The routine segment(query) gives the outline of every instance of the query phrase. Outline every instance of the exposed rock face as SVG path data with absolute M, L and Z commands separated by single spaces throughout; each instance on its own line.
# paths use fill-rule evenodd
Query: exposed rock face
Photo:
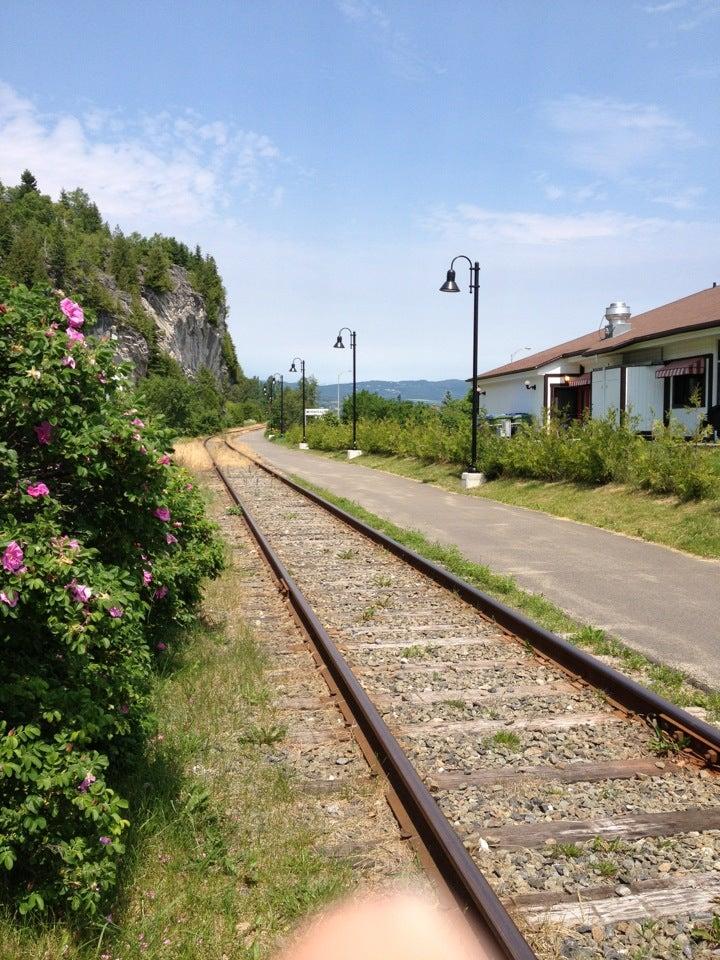
M 203 367 L 207 368 L 219 379 L 227 380 L 228 371 L 222 355 L 222 344 L 227 328 L 224 316 L 220 316 L 215 326 L 209 322 L 203 298 L 193 289 L 183 268 L 173 264 L 170 271 L 173 285 L 172 291 L 160 294 L 148 287 L 141 287 L 140 300 L 143 310 L 156 327 L 158 348 L 172 356 L 187 375 L 192 376 Z M 149 347 L 146 338 L 127 321 L 132 312 L 131 296 L 119 289 L 111 277 L 102 275 L 102 283 L 118 304 L 118 314 L 99 313 L 97 324 L 88 332 L 99 335 L 107 334 L 117 340 L 117 357 L 134 365 L 136 379 L 148 373 Z

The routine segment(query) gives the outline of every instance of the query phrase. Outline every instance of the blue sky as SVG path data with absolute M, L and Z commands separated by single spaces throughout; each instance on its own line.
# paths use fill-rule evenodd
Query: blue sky
M 720 0 L 553 0 L 449 0 L 445 2 L 344 0 L 108 1 L 5 0 L 0 11 L 0 34 L 6 38 L 0 69 L 0 179 L 8 185 L 28 165 L 48 193 L 83 185 L 113 226 L 172 234 L 215 254 L 229 291 L 231 327 L 245 371 L 267 376 L 300 354 L 322 382 L 333 382 L 344 366 L 331 346 L 340 325 L 358 328 L 359 378 L 440 378 L 470 373 L 471 298 L 438 293 L 450 257 L 462 252 L 481 262 L 480 368 L 495 367 L 519 347 L 540 348 L 597 327 L 607 302 L 624 297 L 636 313 L 719 282 Z

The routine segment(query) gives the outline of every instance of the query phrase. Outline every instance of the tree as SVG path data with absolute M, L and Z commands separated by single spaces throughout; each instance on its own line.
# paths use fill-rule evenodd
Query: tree
M 47 283 L 48 279 L 45 267 L 42 249 L 42 238 L 38 229 L 33 224 L 28 224 L 20 229 L 14 238 L 8 254 L 3 265 L 3 271 L 10 279 L 29 287 L 38 284 Z
M 36 179 L 29 169 L 25 169 L 21 176 L 21 181 L 19 189 L 21 195 L 31 191 L 38 192 L 38 185 Z
M 137 262 L 133 246 L 117 226 L 113 234 L 109 268 L 117 283 L 123 289 L 131 291 L 137 289 L 138 281 Z
M 68 249 L 64 231 L 61 223 L 57 222 L 52 226 L 48 239 L 47 250 L 48 271 L 52 280 L 57 287 L 61 288 L 67 285 L 69 264 Z
M 170 273 L 170 259 L 163 245 L 162 240 L 153 238 L 148 250 L 144 265 L 143 279 L 145 286 L 149 287 L 159 293 L 166 293 L 173 289 L 172 279 Z

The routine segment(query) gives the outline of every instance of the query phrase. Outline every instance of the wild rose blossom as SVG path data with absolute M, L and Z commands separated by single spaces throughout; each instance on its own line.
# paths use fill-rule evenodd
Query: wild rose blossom
M 183 525 L 181 521 L 174 521 L 173 524 L 174 527 L 180 529 L 178 528 L 182 528 Z
M 114 606 L 108 609 L 108 613 L 110 617 L 115 619 L 123 617 L 124 611 L 122 607 Z
M 67 544 L 68 549 L 74 550 L 79 549 L 80 545 L 78 539 L 70 539 Z
M 131 422 L 132 425 L 137 427 L 140 428 L 144 428 L 145 424 L 144 423 L 141 419 L 136 417 Z
M 171 459 L 169 455 L 168 454 L 164 454 L 159 458 L 157 462 L 162 465 L 168 465 L 171 463 Z
M 52 322 L 45 332 L 45 336 L 48 338 L 54 337 L 58 328 L 59 328 L 59 324 L 55 322 Z
M 170 521 L 171 517 L 170 510 L 166 507 L 157 507 L 154 512 L 154 516 L 159 519 L 165 522 Z
M 97 376 L 98 381 L 102 384 L 104 385 L 108 383 L 108 379 L 103 371 L 101 371 Z
M 78 328 L 84 324 L 84 313 L 81 307 L 71 299 L 66 297 L 59 304 L 61 310 L 68 319 L 70 326 Z
M 156 649 L 161 652 L 166 650 L 167 649 L 167 645 L 163 642 L 158 642 L 156 645 Z
M 2 565 L 5 571 L 11 573 L 17 572 L 23 567 L 24 554 L 23 550 L 15 540 L 9 542 L 2 556 Z
M 106 836 L 100 836 L 99 839 L 99 843 L 104 846 L 105 846 L 109 845 L 112 841 L 110 837 Z
M 143 570 L 142 576 L 144 585 L 147 586 L 152 582 L 153 578 L 152 573 L 148 570 Z
M 193 484 L 191 483 L 187 483 L 185 486 L 186 490 L 190 491 L 191 490 L 193 489 Z
M 0 304 L 0 315 L 3 315 L 7 313 L 7 306 L 4 304 Z
M 76 364 L 75 359 L 71 356 L 65 356 L 62 361 L 62 365 L 65 367 L 69 367 L 75 370 Z
M 171 533 L 167 533 L 165 538 L 168 545 L 177 544 L 178 542 L 177 538 L 172 534 Z
M 152 597 L 156 600 L 160 600 L 164 599 L 167 595 L 169 591 L 167 587 L 163 585 L 156 589 Z
M 9 590 L 7 591 L 0 591 L 0 602 L 1 602 L 12 608 L 16 607 L 19 599 L 19 593 L 15 590 Z
M 85 339 L 84 335 L 78 330 L 73 327 L 69 327 L 66 332 L 67 337 L 70 342 L 76 342 L 83 343 Z
M 34 498 L 45 496 L 49 494 L 49 489 L 44 483 L 40 482 L 33 485 L 28 486 L 26 490 L 28 495 Z
M 96 781 L 96 777 L 90 772 L 88 772 L 82 782 L 78 785 L 77 790 L 82 793 L 86 793 L 89 787 Z
M 126 704 L 122 704 L 118 709 L 120 713 L 125 715 L 128 714 L 129 710 L 129 706 Z
M 89 600 L 92 594 L 92 590 L 89 586 L 78 583 L 75 577 L 71 582 L 66 585 L 66 588 L 70 590 L 74 599 L 78 602 L 85 603 Z
M 51 441 L 54 427 L 49 421 L 45 420 L 33 428 L 36 433 L 38 441 L 41 445 L 49 445 Z

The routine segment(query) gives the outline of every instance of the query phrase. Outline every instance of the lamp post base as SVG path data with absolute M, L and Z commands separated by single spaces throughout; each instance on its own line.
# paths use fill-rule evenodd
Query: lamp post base
M 347 452 L 347 459 L 350 460 L 354 459 L 362 455 L 363 451 L 358 449 L 347 449 L 346 454 Z
M 299 449 L 306 450 L 310 449 L 309 448 L 309 444 L 306 442 L 300 442 L 298 445 Z
M 461 477 L 461 481 L 463 489 L 470 489 L 478 487 L 486 482 L 485 474 L 481 472 L 471 472 L 467 471 L 462 473 Z

